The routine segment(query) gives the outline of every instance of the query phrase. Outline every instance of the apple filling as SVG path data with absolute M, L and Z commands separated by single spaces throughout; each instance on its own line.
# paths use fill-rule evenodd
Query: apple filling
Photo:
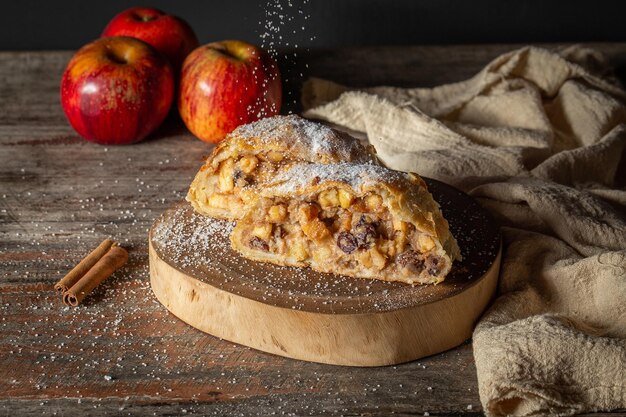
M 278 197 L 261 199 L 253 210 L 237 224 L 234 239 L 247 247 L 247 251 L 255 252 L 259 260 L 279 259 L 289 266 L 310 266 L 318 271 L 340 273 L 353 276 L 416 283 L 440 282 L 450 269 L 450 259 L 441 255 L 441 248 L 432 237 L 420 232 L 411 224 L 394 217 L 385 206 L 381 196 L 373 193 L 358 197 L 341 188 L 331 188 L 305 199 L 298 200 Z
M 289 165 L 292 161 L 284 157 L 282 153 L 275 151 L 268 151 L 256 154 L 245 154 L 227 158 L 220 162 L 215 172 L 207 176 L 203 185 L 204 189 L 199 202 L 211 208 L 228 211 L 239 217 L 243 212 L 243 203 L 239 194 L 240 189 L 265 181 L 273 176 L 280 167 Z M 201 169 L 208 169 L 206 166 Z

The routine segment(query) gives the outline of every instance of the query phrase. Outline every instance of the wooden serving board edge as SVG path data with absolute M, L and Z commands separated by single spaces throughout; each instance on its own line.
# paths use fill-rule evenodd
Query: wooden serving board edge
M 160 303 L 181 320 L 196 328 L 219 338 L 285 357 L 328 364 L 352 366 L 381 366 L 403 363 L 451 349 L 471 337 L 474 325 L 489 303 L 495 291 L 499 273 L 502 247 L 500 242 L 497 256 L 488 271 L 471 286 L 456 295 L 429 303 L 381 313 L 330 314 L 296 310 L 267 304 L 222 290 L 183 273 L 159 257 L 153 246 L 150 232 L 149 247 L 150 281 L 153 292 Z

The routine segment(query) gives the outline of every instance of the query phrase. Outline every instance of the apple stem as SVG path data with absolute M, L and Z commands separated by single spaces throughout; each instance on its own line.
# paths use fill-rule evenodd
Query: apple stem
M 158 16 L 143 14 L 137 14 L 139 13 L 135 14 L 135 18 L 143 22 L 148 22 L 157 19 Z
M 111 50 L 107 50 L 107 51 L 106 55 L 108 59 L 118 64 L 127 64 L 127 61 L 125 57 L 121 56 L 115 52 Z

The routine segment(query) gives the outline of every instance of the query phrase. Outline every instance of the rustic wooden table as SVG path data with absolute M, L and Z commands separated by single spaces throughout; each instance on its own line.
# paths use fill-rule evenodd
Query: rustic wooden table
M 59 79 L 72 52 L 0 52 L 0 408 L 4 415 L 76 415 L 168 415 L 191 414 L 214 415 L 411 415 L 482 414 L 470 341 L 448 352 L 401 366 L 370 368 L 337 367 L 297 361 L 266 354 L 203 334 L 169 314 L 151 293 L 148 279 L 147 230 L 156 216 L 184 196 L 187 186 L 211 147 L 193 138 L 174 116 L 150 139 L 137 145 L 114 147 L 97 146 L 80 139 L 67 123 L 59 103 Z M 301 76 L 315 75 L 355 86 L 379 85 L 426 86 L 468 78 L 498 54 L 517 47 L 513 45 L 450 47 L 405 47 L 299 52 L 297 56 L 281 55 L 288 109 L 296 110 Z M 51 286 L 107 235 L 119 240 L 130 249 L 130 262 L 78 308 L 65 308 Z M 593 45 L 605 52 L 621 76 L 626 55 L 626 44 Z

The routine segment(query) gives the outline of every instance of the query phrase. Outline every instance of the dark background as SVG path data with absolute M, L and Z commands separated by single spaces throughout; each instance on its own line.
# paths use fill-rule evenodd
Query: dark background
M 99 36 L 106 23 L 118 12 L 132 6 L 153 6 L 184 18 L 195 30 L 201 43 L 226 39 L 239 39 L 261 44 L 260 35 L 265 31 L 266 11 L 278 12 L 282 5 L 283 19 L 290 15 L 293 20 L 282 27 L 274 37 L 275 47 L 323 47 L 425 44 L 504 43 L 603 41 L 626 41 L 626 2 L 598 0 L 543 1 L 533 0 L 386 0 L 295 0 L 282 0 L 140 1 L 112 0 L 108 1 L 70 0 L 43 1 L 27 0 L 3 0 L 0 18 L 0 50 L 75 49 Z M 269 20 L 276 22 L 280 13 L 270 14 Z

